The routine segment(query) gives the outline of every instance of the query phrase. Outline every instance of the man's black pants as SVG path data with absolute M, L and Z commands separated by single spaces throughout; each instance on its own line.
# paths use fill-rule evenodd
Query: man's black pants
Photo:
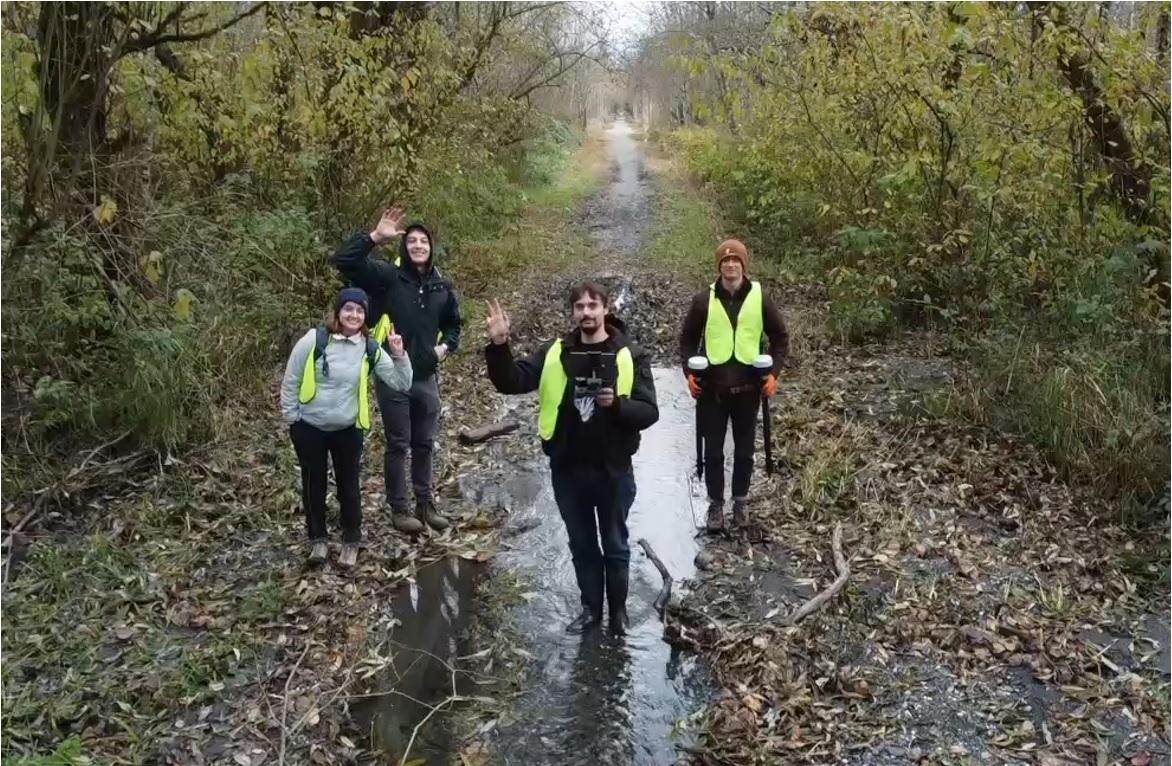
M 710 500 L 723 501 L 725 481 L 724 460 L 724 444 L 729 421 L 732 423 L 733 445 L 732 498 L 745 499 L 749 491 L 755 447 L 755 435 L 761 396 L 760 389 L 752 385 L 748 390 L 735 393 L 705 391 L 701 396 L 699 410 L 701 433 L 704 439 L 704 467 L 707 492 Z
M 299 420 L 290 426 L 290 433 L 301 470 L 302 501 L 306 518 L 308 536 L 311 541 L 327 539 L 327 512 L 326 503 L 329 462 L 332 460 L 340 512 L 339 517 L 344 543 L 357 543 L 361 541 L 360 470 L 364 433 L 355 426 L 335 431 L 324 431 Z
M 603 470 L 580 467 L 555 467 L 552 472 L 552 483 L 555 499 L 566 528 L 582 604 L 596 614 L 601 614 L 605 593 L 610 593 L 611 611 L 625 603 L 630 559 L 627 518 L 636 496 L 636 484 L 632 468 L 615 477 Z

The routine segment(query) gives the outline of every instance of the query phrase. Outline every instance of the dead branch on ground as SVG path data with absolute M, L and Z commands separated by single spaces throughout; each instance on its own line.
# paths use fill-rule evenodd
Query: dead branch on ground
M 638 543 L 662 576 L 663 584 L 659 593 L 654 603 L 654 607 L 659 615 L 661 620 L 665 619 L 667 605 L 670 599 L 673 580 L 670 573 L 651 547 L 650 543 L 645 539 L 639 539 Z
M 513 419 L 507 419 L 501 421 L 485 424 L 473 429 L 462 429 L 458 437 L 461 444 L 475 444 L 484 442 L 495 437 L 511 433 L 519 428 L 519 422 Z
M 826 588 L 801 605 L 783 620 L 784 625 L 794 625 L 823 607 L 844 587 L 850 575 L 849 565 L 842 552 L 842 533 L 841 522 L 837 522 L 832 535 L 832 552 L 834 557 L 835 567 L 838 574 L 835 580 Z

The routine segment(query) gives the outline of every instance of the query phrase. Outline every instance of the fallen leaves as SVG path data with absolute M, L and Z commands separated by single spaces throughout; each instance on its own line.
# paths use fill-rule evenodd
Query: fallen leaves
M 803 323 L 816 327 L 823 308 L 805 303 L 794 310 L 797 342 L 828 351 L 802 358 L 775 416 L 775 437 L 795 475 L 789 483 L 754 475 L 754 492 L 764 496 L 749 512 L 761 528 L 761 544 L 709 545 L 721 565 L 702 572 L 690 598 L 673 612 L 672 641 L 703 652 L 731 698 L 708 708 L 702 752 L 693 763 L 747 764 L 774 757 L 784 730 L 789 763 L 828 763 L 840 752 L 899 753 L 903 761 L 1014 763 L 1023 756 L 1050 765 L 1141 761 L 1168 728 L 1166 695 L 1138 649 L 1121 659 L 1119 642 L 1079 640 L 1088 625 L 1114 637 L 1140 617 L 1131 580 L 1114 570 L 1129 535 L 1106 521 L 1116 516 L 1093 497 L 1060 482 L 1033 450 L 1014 439 L 967 425 L 934 420 L 900 404 L 906 397 L 898 367 L 930 353 L 914 338 L 850 350 L 800 337 Z M 810 596 L 796 590 L 810 580 L 824 585 L 834 573 L 823 552 L 828 528 L 836 519 L 848 520 L 852 578 L 837 601 L 795 628 L 767 629 L 763 625 Z M 1135 742 L 1124 752 L 1099 749 L 1099 741 Z M 913 366 L 935 370 L 936 362 Z

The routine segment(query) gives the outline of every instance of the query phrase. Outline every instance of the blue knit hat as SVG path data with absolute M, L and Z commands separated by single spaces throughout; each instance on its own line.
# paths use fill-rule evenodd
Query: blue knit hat
M 339 292 L 335 300 L 334 309 L 336 315 L 346 303 L 353 302 L 361 305 L 366 313 L 369 313 L 369 302 L 367 293 L 362 289 L 355 287 L 346 287 Z

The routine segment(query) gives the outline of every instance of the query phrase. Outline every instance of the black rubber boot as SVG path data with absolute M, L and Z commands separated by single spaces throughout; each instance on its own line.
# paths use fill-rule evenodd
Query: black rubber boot
M 577 618 L 567 625 L 565 629 L 567 633 L 575 634 L 579 634 L 587 632 L 595 628 L 601 623 L 602 619 L 601 611 L 595 612 L 589 607 L 583 607 L 582 611 Z
M 626 607 L 629 588 L 629 566 L 608 566 L 606 570 L 606 593 L 609 616 L 609 625 L 611 633 L 615 635 L 625 635 L 629 627 L 629 619 Z
M 575 563 L 575 572 L 581 595 L 582 613 L 565 628 L 568 633 L 582 633 L 595 627 L 602 622 L 605 578 L 601 564 L 593 565 Z

